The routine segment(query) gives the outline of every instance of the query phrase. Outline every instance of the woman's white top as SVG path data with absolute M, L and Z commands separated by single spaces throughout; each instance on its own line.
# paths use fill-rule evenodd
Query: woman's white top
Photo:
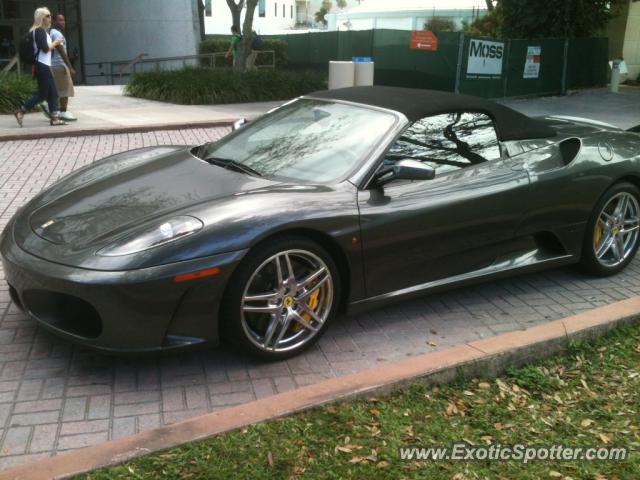
M 50 50 L 47 52 L 43 52 L 42 50 L 38 51 L 38 47 L 37 47 L 35 39 L 35 29 L 32 33 L 33 37 L 33 44 L 34 52 L 38 52 L 36 60 L 44 65 L 51 66 L 51 59 L 52 55 Z M 47 42 L 48 45 L 52 43 L 51 35 L 45 29 Z

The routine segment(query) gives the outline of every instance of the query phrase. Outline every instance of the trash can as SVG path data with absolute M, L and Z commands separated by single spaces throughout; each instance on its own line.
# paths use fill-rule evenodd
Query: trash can
M 355 73 L 354 63 L 350 61 L 329 61 L 329 80 L 328 89 L 334 89 L 345 88 L 354 86 Z
M 372 57 L 353 57 L 352 60 L 354 62 L 355 68 L 354 67 L 355 72 L 354 85 L 357 86 L 370 86 L 374 85 L 374 63 Z

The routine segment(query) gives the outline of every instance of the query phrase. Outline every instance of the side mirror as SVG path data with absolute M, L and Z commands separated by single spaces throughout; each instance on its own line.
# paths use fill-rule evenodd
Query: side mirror
M 233 123 L 232 130 L 234 131 L 239 129 L 243 127 L 247 122 L 248 121 L 244 118 L 241 118 Z
M 375 183 L 380 186 L 395 180 L 429 180 L 434 178 L 436 173 L 434 168 L 417 161 L 408 159 L 398 161 L 393 165 L 377 173 L 375 177 Z

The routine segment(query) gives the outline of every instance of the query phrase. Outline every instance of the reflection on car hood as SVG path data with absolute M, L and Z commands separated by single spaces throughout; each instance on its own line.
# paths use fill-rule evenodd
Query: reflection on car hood
M 108 159 L 64 179 L 41 195 L 35 205 L 30 206 L 29 225 L 37 235 L 55 244 L 72 246 L 76 250 L 97 242 L 105 238 L 120 234 L 142 223 L 200 203 L 267 186 L 273 182 L 220 168 L 193 157 L 186 147 L 162 147 L 154 149 L 144 149 Z

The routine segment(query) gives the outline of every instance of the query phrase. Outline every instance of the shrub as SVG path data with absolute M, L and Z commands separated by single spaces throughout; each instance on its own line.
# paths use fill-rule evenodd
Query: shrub
M 317 90 L 326 88 L 326 76 L 315 72 L 303 71 L 290 71 L 267 69 L 248 72 L 237 72 L 231 69 L 188 68 L 183 70 L 142 72 L 134 74 L 126 88 L 126 94 L 136 97 L 182 104 L 220 104 L 278 100 L 293 98 Z
M 288 62 L 287 51 L 288 46 L 285 41 L 273 39 L 268 39 L 263 37 L 263 50 L 273 50 L 275 53 L 275 68 L 285 68 Z M 199 54 L 227 52 L 229 46 L 229 39 L 217 38 L 208 38 L 200 43 Z M 271 59 L 270 55 L 263 54 L 259 54 L 256 60 L 256 66 L 271 64 Z M 232 66 L 232 58 L 216 57 L 216 66 Z M 203 59 L 202 66 L 208 66 L 209 62 Z
M 12 113 L 29 98 L 33 95 L 37 87 L 35 81 L 28 75 L 19 75 L 16 73 L 8 73 L 4 75 L 0 75 L 0 113 Z

